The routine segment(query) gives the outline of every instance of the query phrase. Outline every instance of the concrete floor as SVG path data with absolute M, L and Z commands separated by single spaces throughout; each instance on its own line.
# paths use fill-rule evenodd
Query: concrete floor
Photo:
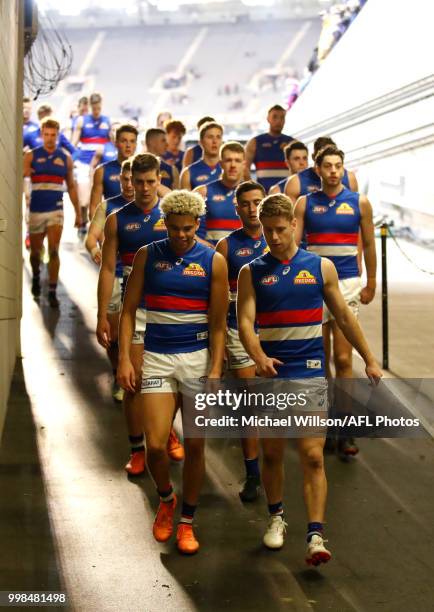
M 2 552 L 0 559 L 0 590 L 67 590 L 70 609 L 90 611 L 206 611 L 315 610 L 383 612 L 425 611 L 434 610 L 432 519 L 434 456 L 432 439 L 360 440 L 361 453 L 354 462 L 345 465 L 332 455 L 326 458 L 329 487 L 327 535 L 334 559 L 320 570 L 308 569 L 304 562 L 305 515 L 301 495 L 301 478 L 293 443 L 288 443 L 285 505 L 289 525 L 285 547 L 276 553 L 262 549 L 261 540 L 266 523 L 265 499 L 244 507 L 237 496 L 243 473 L 239 444 L 233 440 L 210 440 L 207 447 L 207 479 L 197 516 L 197 531 L 203 548 L 194 558 L 179 557 L 172 543 L 161 545 L 152 539 L 151 526 L 156 504 L 154 488 L 148 475 L 129 480 L 122 469 L 128 450 L 122 412 L 111 400 L 107 361 L 94 336 L 96 308 L 94 294 L 96 271 L 68 231 L 62 250 L 61 310 L 56 314 L 42 298 L 40 307 L 31 300 L 25 273 L 23 332 L 23 360 L 17 364 L 0 454 L 0 521 Z M 400 377 L 431 377 L 433 370 L 432 347 L 425 347 L 427 329 L 433 329 L 434 317 L 430 303 L 434 282 L 409 270 L 392 252 L 391 281 L 391 366 Z M 362 312 L 362 321 L 377 355 L 381 346 L 378 335 L 378 300 Z M 180 465 L 172 466 L 175 485 L 180 483 Z

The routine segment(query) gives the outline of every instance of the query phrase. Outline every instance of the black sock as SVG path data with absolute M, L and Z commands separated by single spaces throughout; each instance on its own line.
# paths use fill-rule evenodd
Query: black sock
M 173 487 L 170 485 L 169 489 L 165 490 L 166 491 L 161 491 L 157 489 L 157 492 L 159 496 L 161 501 L 164 503 L 169 503 L 173 501 L 174 500 L 174 496 Z
M 309 522 L 307 528 L 307 542 L 309 543 L 313 535 L 318 535 L 322 537 L 323 535 L 323 523 L 319 522 Z
M 249 477 L 255 477 L 259 478 L 260 477 L 259 466 L 259 460 L 257 456 L 256 458 L 252 459 L 244 459 L 245 466 L 246 470 L 246 476 Z
M 131 453 L 139 452 L 141 451 L 145 451 L 143 434 L 141 434 L 137 436 L 132 436 L 130 435 L 128 436 L 131 447 Z
M 268 504 L 268 509 L 270 516 L 276 516 L 278 515 L 282 517 L 283 520 L 283 502 L 281 501 L 274 504 Z
M 180 523 L 191 524 L 193 523 L 194 514 L 197 507 L 196 505 L 192 505 L 188 504 L 185 502 L 183 502 L 182 507 Z

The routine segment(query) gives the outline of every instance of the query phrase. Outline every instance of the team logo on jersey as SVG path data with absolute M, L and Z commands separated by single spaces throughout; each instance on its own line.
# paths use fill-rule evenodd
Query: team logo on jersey
M 109 129 L 109 127 L 108 123 L 104 122 L 101 122 L 99 126 L 99 129 Z
M 47 160 L 47 158 L 41 157 L 43 158 L 39 158 L 35 159 L 35 162 L 38 163 L 45 163 Z
M 310 185 L 307 187 L 307 191 L 310 193 L 314 193 L 319 191 L 320 189 L 320 188 L 314 185 Z
M 65 164 L 62 158 L 58 157 L 57 157 L 53 160 L 53 164 L 63 167 L 65 166 Z
M 266 245 L 263 250 L 262 253 L 265 254 L 269 252 L 270 250 L 268 245 Z
M 125 225 L 125 230 L 128 231 L 135 231 L 140 230 L 141 226 L 141 224 L 137 222 L 132 222 Z
M 161 177 L 161 178 L 165 179 L 169 179 L 171 178 L 168 172 L 164 170 L 162 170 L 160 175 Z
M 113 174 L 109 176 L 109 180 L 115 182 L 120 182 L 120 176 L 117 174 Z
M 283 151 L 286 147 L 287 146 L 289 141 L 285 141 L 280 143 L 280 149 Z
M 279 280 L 279 277 L 276 275 L 268 275 L 261 278 L 260 283 L 263 285 L 268 286 L 276 284 Z
M 225 196 L 220 194 L 217 194 L 212 197 L 213 202 L 214 201 L 217 202 L 221 202 L 225 201 Z
M 312 211 L 313 213 L 322 214 L 326 213 L 329 207 L 320 205 L 315 205 L 314 207 L 313 205 Z
M 301 270 L 296 276 L 294 279 L 294 284 L 317 284 L 317 281 L 315 277 L 307 270 Z
M 197 277 L 204 277 L 206 276 L 206 272 L 202 266 L 200 264 L 196 263 L 190 263 L 183 271 L 183 275 Z
M 169 271 L 173 269 L 173 264 L 167 261 L 158 261 L 154 263 L 154 268 L 155 270 L 164 272 L 165 271 Z
M 342 204 L 338 206 L 336 210 L 336 214 L 340 214 L 353 215 L 355 214 L 354 209 L 347 203 L 342 203 Z
M 205 174 L 206 175 L 199 175 L 196 179 L 197 182 L 205 182 L 209 179 L 209 175 Z
M 235 254 L 236 256 L 241 257 L 246 257 L 252 255 L 253 255 L 254 251 L 250 248 L 246 247 L 245 248 L 241 248 L 236 251 Z
M 166 227 L 165 225 L 164 218 L 161 217 L 154 225 L 153 228 L 154 231 L 166 231 Z

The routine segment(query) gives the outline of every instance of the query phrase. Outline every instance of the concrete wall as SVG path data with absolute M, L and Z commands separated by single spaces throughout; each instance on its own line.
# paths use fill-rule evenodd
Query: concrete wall
M 22 4 L 21 0 L 0 0 L 0 183 L 0 412 L 0 439 L 3 428 L 11 378 L 16 358 L 19 353 L 19 330 L 21 313 L 22 265 L 22 246 L 21 232 L 22 222 L 21 203 L 22 181 L 22 93 L 23 74 L 22 67 L 23 42 Z

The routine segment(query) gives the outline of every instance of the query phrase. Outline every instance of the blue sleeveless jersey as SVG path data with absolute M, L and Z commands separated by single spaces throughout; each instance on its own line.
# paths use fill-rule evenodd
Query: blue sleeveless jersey
M 278 136 L 273 136 L 267 133 L 256 136 L 256 149 L 255 156 L 253 160 L 256 170 L 257 181 L 263 186 L 266 192 L 279 180 L 288 176 L 288 168 L 285 161 L 284 150 L 285 146 L 293 140 L 293 137 L 282 134 Z
M 307 196 L 304 223 L 308 250 L 331 260 L 336 267 L 339 279 L 351 278 L 359 276 L 357 261 L 357 248 L 361 217 L 359 205 L 359 194 L 345 188 L 333 199 L 329 198 L 324 192 L 320 191 Z
M 109 117 L 102 115 L 96 119 L 91 114 L 83 115 L 83 123 L 78 147 L 79 151 L 78 160 L 83 163 L 90 164 L 92 158 L 96 151 L 98 145 L 104 145 L 110 142 L 110 121 Z
M 228 327 L 237 330 L 236 306 L 238 277 L 241 267 L 249 263 L 254 259 L 264 254 L 269 249 L 263 235 L 256 237 L 250 237 L 243 229 L 239 229 L 226 236 L 227 246 L 227 256 L 230 296 L 228 316 Z
M 276 185 L 279 189 L 280 193 L 285 193 L 285 188 L 287 181 L 289 177 L 287 176 L 273 185 L 273 187 L 276 187 Z
M 189 166 L 188 165 L 188 169 L 190 174 L 190 182 L 192 191 L 195 187 L 209 183 L 218 179 L 221 173 L 221 167 L 219 163 L 216 166 L 212 167 L 205 163 L 203 159 L 200 159 Z
M 192 163 L 194 163 L 202 158 L 203 154 L 203 150 L 201 145 L 199 143 L 195 145 L 194 146 L 192 152 L 192 159 L 193 159 Z
M 181 256 L 176 255 L 170 246 L 169 239 L 151 243 L 148 248 L 148 255 L 144 273 L 145 301 L 147 313 L 147 323 L 145 335 L 145 346 L 148 351 L 160 353 L 181 353 L 197 351 L 208 347 L 208 312 L 214 251 L 198 242 L 186 253 Z
M 118 250 L 124 269 L 124 273 L 129 274 L 136 252 L 142 247 L 152 242 L 166 237 L 167 232 L 159 205 L 159 201 L 151 210 L 145 212 L 136 206 L 134 202 L 131 202 L 116 212 L 117 221 Z
M 169 165 L 174 166 L 178 169 L 179 173 L 182 171 L 182 165 L 183 159 L 185 152 L 181 150 L 176 154 L 175 154 L 168 150 L 163 156 L 162 155 L 164 161 L 168 163 Z
M 108 198 L 105 203 L 106 205 L 106 217 L 110 214 L 116 212 L 128 203 L 121 193 L 113 197 Z M 122 278 L 123 274 L 123 268 L 122 263 L 119 256 L 117 258 L 115 276 L 118 278 Z
M 102 155 L 100 162 L 100 164 L 103 164 L 117 159 L 118 155 L 118 151 L 115 145 L 110 141 L 110 142 L 106 143 L 103 150 Z
M 294 257 L 289 261 L 281 262 L 268 253 L 254 260 L 250 265 L 253 286 L 256 293 L 256 315 L 261 345 L 267 356 L 279 359 L 284 365 L 276 367 L 279 378 L 307 378 L 324 376 L 324 354 L 322 334 L 323 299 L 323 282 L 321 270 L 321 257 L 298 248 Z
M 42 147 L 37 147 L 33 152 L 33 157 L 31 165 L 32 171 L 31 178 L 32 188 L 30 202 L 30 212 L 36 212 L 40 213 L 51 212 L 58 210 L 63 210 L 63 200 L 64 184 L 67 174 L 67 155 L 61 148 L 56 148 L 53 153 L 49 153 Z
M 40 132 L 40 128 L 38 126 L 37 129 L 27 133 L 24 137 L 23 144 L 32 150 L 39 147 L 43 146 L 43 140 Z M 59 133 L 57 143 L 57 147 L 66 149 L 73 156 L 75 152 L 75 149 L 71 142 L 69 141 L 63 133 Z
M 300 196 L 306 195 L 321 190 L 321 180 L 312 167 L 309 167 L 297 174 L 300 181 Z M 344 170 L 344 175 L 342 179 L 342 184 L 349 189 L 349 178 L 347 170 Z
M 119 194 L 120 192 L 120 179 L 121 165 L 117 159 L 115 159 L 98 166 L 103 168 L 103 176 L 102 180 L 103 190 L 104 199 L 108 199 Z
M 211 243 L 215 245 L 219 240 L 225 237 L 232 231 L 241 228 L 242 224 L 240 219 L 235 209 L 235 188 L 226 187 L 220 179 L 211 183 L 207 184 L 206 209 L 206 213 L 201 219 L 201 225 L 197 233 L 199 237 L 204 238 Z
M 173 174 L 173 169 L 171 165 L 160 158 L 160 180 L 162 184 L 170 189 L 173 189 L 173 183 L 174 179 Z

